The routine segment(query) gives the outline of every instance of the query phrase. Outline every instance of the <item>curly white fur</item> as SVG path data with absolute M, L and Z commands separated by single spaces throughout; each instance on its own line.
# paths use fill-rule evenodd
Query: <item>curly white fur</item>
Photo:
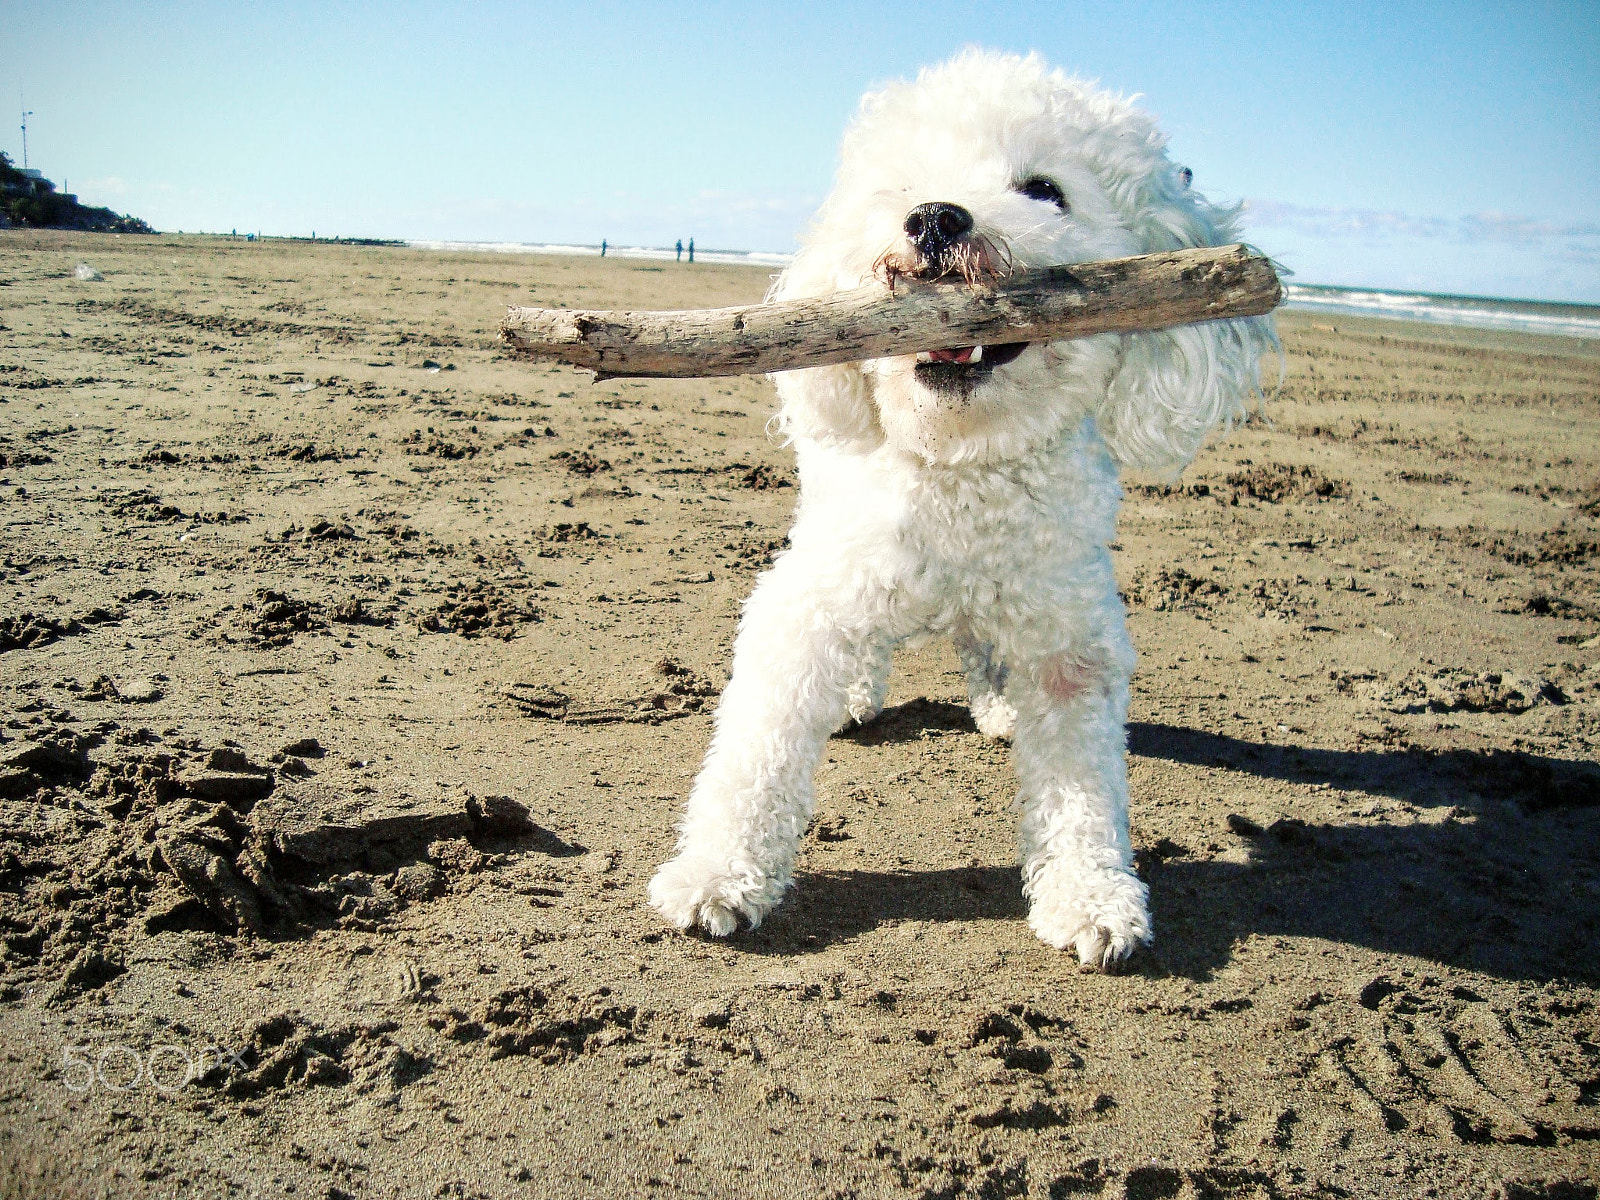
M 754 927 L 789 889 L 798 846 L 814 812 L 813 774 L 828 737 L 848 719 L 868 721 L 881 709 L 893 646 L 925 632 L 952 636 L 966 672 L 974 717 L 985 735 L 1012 738 L 1020 788 L 1020 850 L 1031 925 L 1041 939 L 1096 967 L 1111 964 L 1151 937 L 1146 888 L 1133 872 L 1128 829 L 1124 726 L 1134 659 L 1110 559 L 1123 467 L 1172 476 L 1192 459 L 1209 432 L 1242 416 L 1256 387 L 1258 355 L 1274 340 L 1269 321 L 1254 319 L 1031 345 L 960 392 L 926 384 L 913 355 L 778 374 L 779 425 L 796 448 L 802 491 L 790 549 L 760 581 L 745 609 L 710 751 L 689 799 L 676 854 L 651 880 L 650 901 L 674 925 L 726 936 L 742 918 Z M 1022 268 L 1233 241 L 1236 211 L 1208 204 L 1169 159 L 1158 127 L 1132 104 L 1026 58 L 972 51 L 867 97 L 845 137 L 837 183 L 773 296 L 796 298 L 863 286 L 890 254 L 914 257 L 906 214 L 925 203 L 954 204 L 972 216 L 972 234 Z M 1026 183 L 1044 178 L 1060 189 L 1062 205 L 1023 194 Z

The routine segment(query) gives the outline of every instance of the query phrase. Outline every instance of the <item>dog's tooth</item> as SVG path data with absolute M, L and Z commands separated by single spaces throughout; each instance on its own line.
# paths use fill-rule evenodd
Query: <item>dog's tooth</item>
M 969 361 L 972 363 L 979 363 L 982 359 L 984 347 L 981 345 L 977 345 L 972 348 L 971 355 Z
M 931 363 L 933 359 L 932 353 L 928 351 L 923 351 L 916 354 L 916 362 L 921 363 Z

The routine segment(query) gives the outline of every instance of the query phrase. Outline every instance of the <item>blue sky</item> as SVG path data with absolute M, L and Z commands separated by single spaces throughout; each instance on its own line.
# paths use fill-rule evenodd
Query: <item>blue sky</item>
M 0 1 L 0 104 L 30 107 L 29 162 L 91 202 L 140 215 L 161 228 L 486 240 L 667 244 L 693 235 L 701 246 L 785 251 L 830 182 L 838 137 L 863 90 L 973 44 L 1042 53 L 1052 62 L 1123 92 L 1140 93 L 1171 134 L 1173 151 L 1211 196 L 1249 202 L 1249 237 L 1294 270 L 1299 281 L 1600 302 L 1600 5 L 1014 3 L 816 4 L 779 9 L 753 4 L 118 4 Z M 21 159 L 16 116 L 1 125 L 0 148 Z

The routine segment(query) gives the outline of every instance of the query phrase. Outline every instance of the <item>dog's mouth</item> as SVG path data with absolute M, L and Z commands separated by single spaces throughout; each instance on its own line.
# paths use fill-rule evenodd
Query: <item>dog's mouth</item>
M 979 345 L 924 351 L 916 355 L 915 373 L 919 382 L 935 391 L 967 391 L 984 381 L 998 367 L 1015 360 L 1030 344 L 1023 342 L 987 346 Z

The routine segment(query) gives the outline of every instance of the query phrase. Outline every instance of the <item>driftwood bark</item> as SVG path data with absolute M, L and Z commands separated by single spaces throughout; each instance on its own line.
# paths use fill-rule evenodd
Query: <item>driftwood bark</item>
M 600 378 L 627 376 L 680 377 L 766 373 L 945 348 L 1065 339 L 1106 332 L 1156 330 L 1200 321 L 1267 313 L 1282 300 L 1282 287 L 1269 261 L 1239 244 L 1024 271 L 982 285 L 950 280 L 923 283 L 901 280 L 893 291 L 881 284 L 820 297 L 720 309 L 668 311 L 596 311 L 511 307 L 501 327 L 501 341 L 532 358 L 554 359 L 594 370 Z

